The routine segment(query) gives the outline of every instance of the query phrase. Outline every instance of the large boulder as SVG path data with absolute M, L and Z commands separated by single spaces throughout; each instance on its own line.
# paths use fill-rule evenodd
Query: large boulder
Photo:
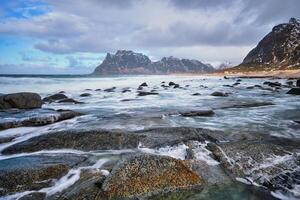
M 57 94 L 51 95 L 44 98 L 43 97 L 43 101 L 48 102 L 59 101 L 57 100 L 67 99 L 68 98 L 65 94 L 59 93 Z
M 104 182 L 102 188 L 108 199 L 113 198 L 119 198 L 136 197 L 149 196 L 153 194 L 162 193 L 178 189 L 189 189 L 193 187 L 201 186 L 203 182 L 202 178 L 186 166 L 183 161 L 165 156 L 142 154 L 140 155 L 130 156 L 126 159 L 115 166 L 110 174 Z
M 14 93 L 0 96 L 0 109 L 8 109 L 15 108 L 22 109 L 26 109 L 41 108 L 41 107 L 43 103 L 39 94 L 35 93 L 23 92 L 19 92 L 21 93 Z
M 288 91 L 287 94 L 298 95 L 300 95 L 300 87 L 296 87 L 298 88 L 293 88 Z

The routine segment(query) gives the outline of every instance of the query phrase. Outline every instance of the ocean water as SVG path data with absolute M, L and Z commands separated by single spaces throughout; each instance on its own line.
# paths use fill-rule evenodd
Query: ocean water
M 279 138 L 300 139 L 300 125 L 294 121 L 300 120 L 300 97 L 286 94 L 289 89 L 284 87 L 278 90 L 265 86 L 266 90 L 256 88 L 247 90 L 248 86 L 263 85 L 264 81 L 277 81 L 285 85 L 286 79 L 243 79 L 236 87 L 225 87 L 235 83 L 237 79 L 225 79 L 218 77 L 171 75 L 154 76 L 130 76 L 108 77 L 62 76 L 0 76 L 0 93 L 4 94 L 18 92 L 37 92 L 43 97 L 64 91 L 67 96 L 83 103 L 83 104 L 56 103 L 44 104 L 42 109 L 31 110 L 25 113 L 15 112 L 8 113 L 0 112 L 0 122 L 15 120 L 36 116 L 53 114 L 51 110 L 47 110 L 43 108 L 60 109 L 70 109 L 80 112 L 86 115 L 42 127 L 27 127 L 17 128 L 0 131 L 0 138 L 15 137 L 12 141 L 0 144 L 0 151 L 12 145 L 49 132 L 55 130 L 83 129 L 85 130 L 99 128 L 109 129 L 138 130 L 156 127 L 197 127 L 223 131 L 227 133 L 261 134 L 275 136 Z M 84 155 L 94 157 L 95 162 L 88 166 L 71 169 L 67 175 L 58 179 L 52 187 L 40 189 L 40 192 L 46 192 L 49 196 L 63 190 L 76 182 L 79 178 L 81 171 L 85 169 L 92 169 L 97 170 L 113 156 L 117 156 L 125 152 L 136 151 L 170 156 L 179 159 L 184 159 L 187 148 L 184 144 L 172 147 L 165 147 L 158 149 L 151 149 L 145 148 L 141 145 L 138 149 L 132 150 L 85 152 L 70 149 L 46 150 L 30 153 L 24 153 L 6 156 L 0 154 L 0 168 L 1 162 L 20 157 L 27 157 L 45 155 Z M 226 187 L 218 190 L 214 193 L 207 191 L 207 199 L 220 199 L 226 190 L 228 194 L 228 199 L 238 199 L 243 196 L 253 200 L 257 198 L 248 187 L 241 183 L 236 187 L 240 189 L 235 193 Z M 196 153 L 196 157 L 211 166 L 220 164 L 210 157 L 210 152 L 204 148 L 206 144 L 199 144 Z M 181 112 L 203 110 L 214 109 L 215 115 L 208 117 L 182 117 L 177 113 Z M 145 81 L 149 87 L 144 87 L 143 91 L 155 90 L 160 95 L 137 96 L 137 87 Z M 172 81 L 180 85 L 180 88 L 172 88 L 166 89 L 161 87 L 163 80 L 167 84 Z M 0 199 L 16 199 L 31 192 L 27 191 L 4 197 L 0 197 Z M 228 97 L 215 97 L 210 95 L 214 91 L 228 92 Z M 247 107 L 259 103 L 268 103 L 273 104 L 259 107 Z M 116 86 L 115 92 L 106 92 L 102 90 Z M 79 97 L 83 93 L 91 93 L 89 97 Z M 130 92 L 123 93 L 128 88 Z M 295 188 L 296 196 L 299 190 Z M 274 196 L 281 196 L 277 192 Z M 199 92 L 201 95 L 192 95 Z M 281 199 L 288 198 L 283 195 Z

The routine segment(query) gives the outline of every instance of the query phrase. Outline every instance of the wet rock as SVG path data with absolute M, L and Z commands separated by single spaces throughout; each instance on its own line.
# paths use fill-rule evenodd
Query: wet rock
M 8 109 L 15 108 L 22 109 L 26 109 L 41 108 L 41 107 L 43 103 L 39 94 L 35 93 L 23 92 L 19 92 L 21 93 L 16 93 L 8 94 L 0 96 L 0 109 Z
M 60 91 L 59 94 L 64 94 L 66 92 L 64 91 Z
M 252 101 L 246 102 L 236 102 L 232 101 L 230 102 L 224 102 L 222 106 L 218 107 L 215 107 L 215 109 L 220 109 L 237 108 L 249 108 L 258 107 L 267 106 L 276 105 L 271 102 L 262 102 L 256 101 L 250 102 Z
M 111 173 L 104 182 L 102 188 L 105 195 L 109 198 L 118 198 L 135 197 L 150 196 L 154 194 L 162 193 L 178 189 L 189 189 L 193 187 L 200 187 L 203 183 L 202 178 L 188 168 L 183 161 L 175 159 L 170 157 L 153 155 L 142 154 L 142 155 L 129 156 L 114 167 Z
M 75 100 L 71 98 L 68 98 L 60 100 L 56 103 L 70 103 L 77 104 L 81 104 L 84 102 L 80 102 Z
M 209 144 L 209 148 L 217 159 L 221 162 L 222 165 L 233 178 L 238 177 L 244 178 L 244 181 L 250 184 L 254 183 L 265 186 L 270 190 L 274 191 L 277 190 L 287 192 L 286 186 L 291 186 L 296 184 L 298 179 L 294 177 L 293 173 L 289 175 L 286 173 L 289 172 L 299 173 L 299 163 L 300 159 L 298 155 L 288 151 L 283 147 L 266 140 L 258 139 L 256 140 L 248 140 L 232 142 L 218 145 L 213 144 Z M 284 175 L 289 177 L 288 183 L 285 183 Z
M 51 95 L 42 99 L 44 100 L 42 101 L 47 102 L 52 102 L 64 99 L 65 99 L 69 98 L 64 94 L 60 93 L 52 95 Z
M 171 83 L 170 81 L 168 85 L 171 86 L 175 86 L 176 84 L 175 83 L 171 81 Z
M 26 119 L 14 121 L 0 122 L 0 130 L 25 126 L 43 126 L 49 124 L 50 124 L 61 121 L 66 120 L 82 115 L 83 114 L 74 111 L 68 110 L 58 110 L 57 113 L 50 114 L 46 116 L 36 117 L 31 117 Z
M 97 89 L 94 91 L 102 91 L 102 89 Z
M 234 87 L 231 85 L 225 84 L 227 85 L 222 85 L 225 87 Z
M 159 95 L 159 93 L 155 92 L 151 92 L 139 91 L 138 94 L 138 96 L 142 96 L 155 95 Z
M 119 101 L 124 102 L 133 101 L 137 99 L 135 99 L 123 99 Z
M 80 179 L 73 185 L 65 190 L 48 198 L 47 200 L 55 200 L 59 199 L 70 200 L 76 199 L 77 200 L 106 200 L 100 196 L 104 195 L 102 193 L 101 186 L 106 177 L 100 172 L 88 170 L 83 170 L 80 175 Z
M 214 114 L 213 110 L 194 110 L 196 111 L 181 112 L 180 111 L 180 115 L 181 115 L 185 117 L 189 117 L 204 116 L 210 116 L 214 115 Z
M 293 84 L 293 81 L 288 81 L 285 83 L 289 86 L 293 86 L 294 82 Z
M 225 79 L 230 79 L 226 76 L 222 77 Z
M 221 92 L 215 91 L 217 92 L 214 92 L 210 95 L 213 96 L 222 97 L 226 97 L 229 95 L 226 93 Z
M 198 96 L 202 94 L 199 93 L 193 93 L 192 96 Z
M 44 200 L 46 198 L 46 194 L 41 192 L 34 192 L 32 193 L 31 193 L 20 198 L 18 199 L 21 200 Z
M 236 86 L 241 84 L 238 82 L 234 83 L 233 86 Z
M 144 87 L 148 87 L 148 84 L 145 82 L 140 85 L 140 86 Z
M 143 86 L 140 86 L 136 89 L 139 90 L 143 90 Z
M 86 151 L 101 150 L 124 149 L 135 148 L 138 146 L 139 142 L 144 136 L 131 133 L 123 132 L 114 132 L 103 130 L 80 131 L 72 130 L 64 131 L 50 133 L 32 138 L 26 141 L 18 143 L 3 150 L 2 153 L 5 154 L 12 154 L 24 152 L 32 152 L 41 150 L 46 149 L 50 150 L 53 149 L 74 149 Z
M 288 91 L 287 94 L 296 95 L 300 95 L 300 87 L 298 88 L 293 88 Z
M 299 78 L 296 82 L 296 87 L 300 87 L 300 80 Z
M 114 92 L 116 88 L 117 87 L 110 87 L 112 88 L 104 89 L 105 92 Z
M 223 132 L 217 131 L 213 131 L 206 129 L 199 128 L 177 127 L 170 127 L 166 128 L 154 128 L 145 130 L 135 131 L 135 134 L 141 135 L 142 137 L 140 141 L 140 142 L 144 147 L 153 148 L 158 148 L 166 146 L 172 146 L 184 143 L 191 141 L 196 141 L 203 142 L 207 141 L 216 142 L 227 140 L 227 138 Z
M 52 165 L 41 167 L 37 169 L 25 169 L 9 171 L 5 171 L 1 170 L 0 173 L 0 186 L 2 189 L 0 192 L 0 196 L 22 191 L 31 190 L 38 190 L 47 187 L 51 186 L 52 182 L 51 180 L 60 178 L 68 172 L 69 168 L 68 166 L 60 164 Z
M 179 84 L 175 84 L 173 88 L 180 88 L 180 85 Z
M 280 87 L 282 84 L 278 82 L 275 82 L 265 81 L 263 84 L 267 85 L 271 87 Z
M 92 95 L 89 93 L 84 93 L 79 96 L 81 97 L 87 97 Z

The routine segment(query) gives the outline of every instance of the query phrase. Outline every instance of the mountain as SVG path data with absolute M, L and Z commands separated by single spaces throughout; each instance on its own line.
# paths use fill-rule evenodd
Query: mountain
M 300 20 L 293 18 L 291 18 L 288 23 L 279 24 L 272 29 L 272 31 L 263 38 L 254 49 L 251 50 L 240 65 L 236 67 L 232 68 L 232 70 L 257 70 L 264 69 L 262 70 L 270 69 L 274 70 L 279 69 L 300 69 Z
M 93 75 L 109 75 L 144 74 L 159 74 L 182 73 L 192 73 L 196 72 L 201 73 L 206 72 L 210 72 L 214 70 L 211 66 L 204 64 L 197 60 L 181 59 L 173 57 L 164 57 L 159 61 L 153 62 L 145 55 L 140 53 L 136 53 L 132 51 L 124 50 L 119 50 L 114 54 L 108 53 L 106 57 L 100 65 L 94 70 Z

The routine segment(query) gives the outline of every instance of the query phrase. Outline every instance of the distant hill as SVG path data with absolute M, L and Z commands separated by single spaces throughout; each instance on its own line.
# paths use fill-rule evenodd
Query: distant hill
M 274 27 L 271 32 L 264 37 L 258 44 L 255 48 L 250 51 L 241 64 L 235 67 L 224 71 L 243 71 L 276 70 L 300 69 L 300 21 L 292 17 L 288 23 L 280 24 Z
M 136 53 L 132 51 L 124 50 L 117 50 L 116 54 L 112 54 L 108 53 L 106 57 L 100 65 L 94 70 L 93 75 L 118 75 L 141 74 L 160 74 L 183 73 L 198 73 L 211 72 L 215 69 L 211 66 L 203 63 L 197 60 L 183 59 L 172 57 L 164 57 L 159 61 L 153 62 L 145 55 L 141 53 Z

